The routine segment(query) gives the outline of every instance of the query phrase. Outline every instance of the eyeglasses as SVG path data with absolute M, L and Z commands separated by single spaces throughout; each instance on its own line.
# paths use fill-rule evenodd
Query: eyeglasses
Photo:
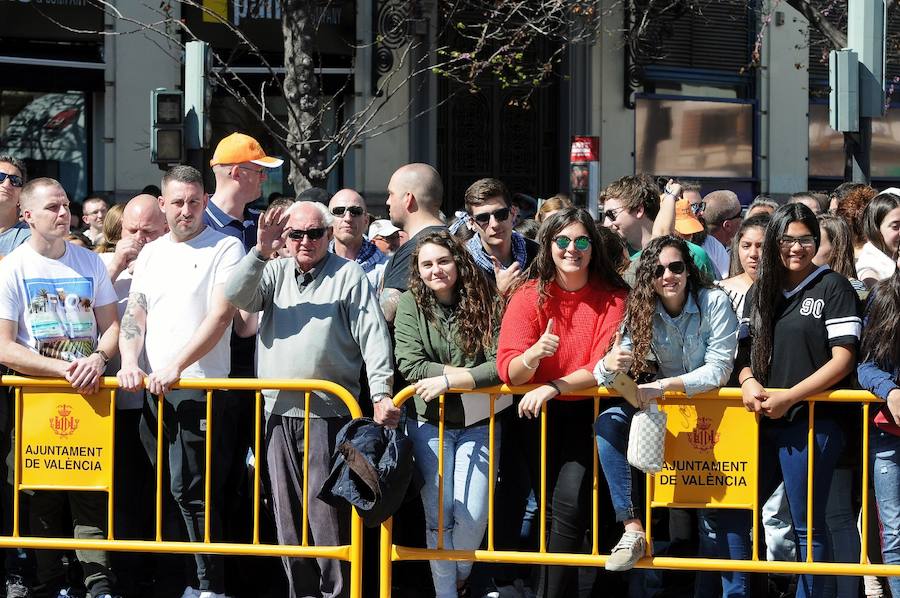
M 661 264 L 657 265 L 654 272 L 655 278 L 661 278 L 667 269 L 672 273 L 677 275 L 685 272 L 686 266 L 683 261 L 673 261 L 666 265 Z
M 306 230 L 296 229 L 290 231 L 287 236 L 292 240 L 300 241 L 305 236 L 312 240 L 317 240 L 322 238 L 326 231 L 326 227 L 319 227 Z
M 698 215 L 705 211 L 706 206 L 705 202 L 701 201 L 702 202 L 692 203 L 690 204 L 690 208 L 694 215 Z
M 786 249 L 791 248 L 795 243 L 799 243 L 803 247 L 811 247 L 815 246 L 815 238 L 812 236 L 805 236 L 795 237 L 784 235 L 779 238 L 779 241 L 781 248 Z
M 735 219 L 741 217 L 743 213 L 743 208 L 739 207 L 738 211 L 733 215 L 729 217 L 724 218 L 721 222 L 723 223 L 727 221 Z
M 587 236 L 580 236 L 574 239 L 574 245 L 576 250 L 581 251 L 587 250 L 591 244 L 591 239 Z M 566 250 L 573 241 L 573 239 L 563 235 L 561 235 L 554 238 L 554 242 L 560 250 Z
M 8 178 L 13 187 L 19 188 L 23 186 L 24 182 L 23 178 L 17 175 L 9 174 L 0 172 L 0 185 Z
M 263 174 L 263 173 L 265 169 L 264 168 L 256 169 L 239 165 L 235 165 L 240 169 L 245 170 L 256 174 L 259 175 Z
M 487 213 L 482 213 L 472 216 L 472 219 L 481 226 L 487 225 L 490 221 L 490 218 L 493 216 L 497 223 L 506 221 L 510 215 L 510 208 L 503 208 L 493 212 Z
M 362 207 L 356 206 L 338 206 L 331 209 L 331 213 L 335 216 L 339 218 L 344 216 L 345 212 L 349 212 L 352 217 L 358 217 L 362 215 L 365 211 Z
M 602 216 L 606 219 L 611 221 L 615 221 L 617 217 L 621 212 L 626 210 L 628 208 L 624 206 L 615 210 L 611 209 L 608 209 L 602 212 Z

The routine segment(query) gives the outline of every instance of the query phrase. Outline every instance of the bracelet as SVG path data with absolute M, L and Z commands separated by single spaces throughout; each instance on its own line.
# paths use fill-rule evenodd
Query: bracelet
M 756 379 L 753 375 L 749 376 L 742 381 L 740 382 L 740 386 L 743 386 L 743 384 L 752 379 Z
M 446 391 L 450 391 L 449 390 L 451 386 L 448 378 L 446 374 L 445 374 L 441 377 L 443 377 L 446 387 Z
M 562 395 L 560 387 L 555 383 L 555 381 L 550 380 L 552 381 L 545 382 L 545 384 L 550 386 L 557 391 L 557 395 L 558 396 Z
M 522 364 L 526 369 L 531 370 L 536 370 L 538 366 L 537 365 L 533 366 L 529 365 L 525 357 L 524 353 L 522 354 L 521 355 L 521 360 Z

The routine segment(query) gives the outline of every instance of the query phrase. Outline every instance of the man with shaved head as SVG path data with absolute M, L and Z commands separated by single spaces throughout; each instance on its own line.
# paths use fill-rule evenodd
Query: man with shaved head
M 116 354 L 119 326 L 116 311 L 116 296 L 104 266 L 97 254 L 67 242 L 71 220 L 69 200 L 58 180 L 39 178 L 24 185 L 19 199 L 24 221 L 31 229 L 31 237 L 0 261 L 0 363 L 20 374 L 66 379 L 77 392 L 87 394 L 96 392 L 109 359 Z M 84 539 L 104 539 L 107 534 L 106 498 L 97 492 L 36 492 L 31 498 L 31 533 L 40 536 L 57 536 L 61 534 L 59 514 L 69 509 L 76 538 Z M 86 587 L 96 598 L 110 598 L 114 582 L 107 552 L 95 550 L 80 550 L 75 552 L 82 566 Z M 69 586 L 59 556 L 51 551 L 35 551 L 37 581 L 52 595 Z
M 365 201 L 359 193 L 352 189 L 341 189 L 329 201 L 329 210 L 334 218 L 333 237 L 328 249 L 339 256 L 357 263 L 362 267 L 373 288 L 377 290 L 380 286 L 383 273 L 389 258 L 371 241 L 364 237 L 368 223 L 368 214 Z
M 108 272 L 114 285 L 125 287 L 125 296 L 120 295 L 120 301 L 127 301 L 127 294 L 130 287 L 130 272 L 133 268 L 134 262 L 143 246 L 165 234 L 168 230 L 164 213 L 159 209 L 158 198 L 148 194 L 140 194 L 131 199 L 126 205 L 121 218 L 122 231 L 120 241 L 116 243 L 115 252 L 100 254 L 102 259 L 106 263 Z M 127 268 L 129 276 L 119 277 Z M 126 280 L 128 285 L 123 285 Z M 124 283 L 119 285 L 120 280 Z
M 153 533 L 144 514 L 154 508 L 149 490 L 153 483 L 153 468 L 140 440 L 139 427 L 144 396 L 143 391 L 132 392 L 120 388 L 116 395 L 115 460 L 128 466 L 118 468 L 114 480 L 116 497 L 114 523 L 117 537 L 124 539 L 141 539 Z M 125 206 L 121 219 L 122 228 L 121 239 L 116 243 L 114 252 L 98 254 L 105 264 L 116 292 L 119 319 L 124 316 L 131 287 L 134 264 L 144 246 L 160 237 L 168 231 L 165 216 L 159 206 L 158 198 L 148 194 L 140 194 L 131 199 Z M 113 566 L 120 575 L 122 593 L 128 595 L 136 591 L 138 582 L 147 580 L 146 554 L 124 553 L 112 553 Z M 119 372 L 120 360 L 117 354 L 110 359 L 109 372 Z M 142 354 L 138 362 L 142 369 L 147 370 L 146 357 Z
M 399 410 L 390 402 L 393 376 L 390 336 L 374 292 L 361 266 L 327 251 L 335 218 L 323 204 L 300 200 L 289 207 L 269 209 L 259 221 L 257 244 L 243 259 L 226 285 L 226 298 L 243 311 L 260 312 L 258 366 L 259 378 L 298 379 L 322 378 L 346 388 L 354 397 L 360 396 L 360 371 L 364 364 L 377 422 L 394 427 L 399 420 Z M 310 392 L 310 410 L 307 429 L 304 392 L 264 390 L 266 415 L 265 448 L 266 468 L 271 484 L 279 545 L 300 545 L 303 521 L 303 462 L 308 462 L 309 489 L 320 489 L 329 474 L 337 433 L 351 418 L 343 403 L 322 392 Z M 290 597 L 313 596 L 332 598 L 348 594 L 346 565 L 332 559 L 317 558 L 318 569 L 306 559 L 282 557 L 288 580 Z M 346 542 L 346 515 L 317 497 L 318 490 L 307 498 L 310 533 L 317 545 L 335 546 Z M 270 259 L 286 243 L 290 257 Z M 309 455 L 304 455 L 304 439 L 309 438 Z
M 400 228 L 409 236 L 409 241 L 400 246 L 391 258 L 386 267 L 383 280 L 383 290 L 381 296 L 381 306 L 387 321 L 393 322 L 400 294 L 407 290 L 411 255 L 415 248 L 419 234 L 423 236 L 447 228 L 440 218 L 440 211 L 443 194 L 443 186 L 440 175 L 431 165 L 420 163 L 413 163 L 401 167 L 392 176 L 388 185 L 387 203 L 391 223 Z
M 735 193 L 729 190 L 717 190 L 709 193 L 702 199 L 705 206 L 703 213 L 708 233 L 707 242 L 712 246 L 707 252 L 714 263 L 722 278 L 727 278 L 729 274 L 730 256 L 728 252 L 730 248 L 732 240 L 741 226 L 743 209 L 738 197 Z M 704 244 L 705 250 L 708 245 Z

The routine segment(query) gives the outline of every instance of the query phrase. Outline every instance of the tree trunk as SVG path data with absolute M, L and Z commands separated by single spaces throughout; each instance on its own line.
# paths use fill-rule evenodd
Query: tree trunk
M 313 0 L 283 0 L 282 23 L 284 42 L 284 58 L 285 72 L 283 88 L 287 104 L 289 130 L 287 144 L 291 154 L 289 179 L 297 195 L 311 187 L 325 187 L 324 158 L 320 146 L 321 89 L 314 70 L 313 39 L 315 15 Z

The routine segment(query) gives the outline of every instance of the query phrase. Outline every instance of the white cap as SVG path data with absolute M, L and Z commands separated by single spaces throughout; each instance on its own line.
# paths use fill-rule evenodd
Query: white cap
M 401 230 L 395 226 L 388 219 L 379 219 L 372 222 L 368 230 L 368 236 L 370 240 L 377 236 L 388 237 Z

